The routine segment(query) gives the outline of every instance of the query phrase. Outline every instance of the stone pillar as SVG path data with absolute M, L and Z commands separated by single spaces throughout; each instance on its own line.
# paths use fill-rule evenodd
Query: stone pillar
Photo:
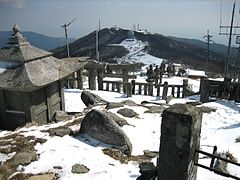
M 97 72 L 98 88 L 98 90 L 103 90 L 103 70 L 101 69 L 100 68 Z
M 134 80 L 131 81 L 132 85 L 132 94 L 135 94 L 135 85 L 136 81 Z
M 78 79 L 77 75 L 77 72 L 74 72 L 73 75 L 73 88 L 76 89 L 78 88 L 78 84 L 77 77 Z
M 195 155 L 195 150 L 199 149 L 200 143 L 201 124 L 202 120 L 202 115 L 201 111 L 197 108 L 191 105 L 187 104 L 176 104 L 171 106 L 163 111 L 162 118 L 160 146 L 158 164 L 158 180 L 196 180 L 197 171 L 197 167 L 193 163 L 198 161 L 198 156 Z
M 125 68 L 123 71 L 123 82 L 128 82 L 128 72 Z
M 95 69 L 91 68 L 87 70 L 89 71 L 89 73 L 88 77 L 89 89 L 92 90 L 96 90 L 96 74 Z
M 209 87 L 209 83 L 208 79 L 204 77 L 205 78 L 201 78 L 200 87 L 200 102 L 201 102 L 205 103 L 209 101 L 210 90 Z
M 78 87 L 81 91 L 83 88 L 83 69 L 81 69 L 77 71 L 77 81 Z
M 148 95 L 153 96 L 153 83 L 151 82 L 149 83 L 148 84 Z
M 162 99 L 166 100 L 166 99 L 168 92 L 168 82 L 164 82 L 163 90 Z
M 186 97 L 186 89 L 188 86 L 188 79 L 183 79 L 183 88 L 182 97 Z
M 126 83 L 126 91 L 127 97 L 132 97 L 132 84 L 130 83 Z

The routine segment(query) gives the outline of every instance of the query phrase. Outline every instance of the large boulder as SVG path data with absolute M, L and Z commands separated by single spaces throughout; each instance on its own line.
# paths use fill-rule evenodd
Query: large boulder
M 129 100 L 125 100 L 125 101 L 120 102 L 124 105 L 131 106 L 138 106 L 138 104 L 133 101 Z
M 121 118 L 115 114 L 111 112 L 107 112 L 109 118 L 116 122 L 120 127 L 123 127 L 125 125 L 130 125 L 125 119 Z
M 86 165 L 78 164 L 74 164 L 72 167 L 72 168 L 71 172 L 74 173 L 81 174 L 89 172 L 90 169 L 85 166 Z
M 88 107 L 89 107 L 99 104 L 105 104 L 108 102 L 97 95 L 92 93 L 88 91 L 83 91 L 81 94 L 81 98 L 84 104 Z
M 131 118 L 133 117 L 137 117 L 140 115 L 131 109 L 125 108 L 124 108 L 119 110 L 116 112 L 122 115 L 122 116 Z
M 107 112 L 102 111 L 94 109 L 89 112 L 86 115 L 82 121 L 80 129 L 80 133 L 84 133 L 90 136 L 91 137 L 96 139 L 104 143 L 105 143 L 123 148 L 128 149 L 128 151 L 132 152 L 132 145 L 129 139 L 122 129 L 120 127 L 113 119 L 112 115 Z
M 115 108 L 124 107 L 124 105 L 120 103 L 114 102 L 108 102 L 105 108 L 107 109 L 111 109 Z

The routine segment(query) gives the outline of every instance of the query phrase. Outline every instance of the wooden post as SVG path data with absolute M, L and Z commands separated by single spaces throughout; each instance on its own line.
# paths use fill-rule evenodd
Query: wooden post
M 204 102 L 203 103 L 209 102 L 209 92 L 210 94 L 209 90 L 210 86 L 209 85 L 209 80 L 206 78 L 201 78 L 200 89 L 200 102 Z
M 78 88 L 77 73 L 77 72 L 74 72 L 73 75 L 73 88 L 76 89 Z
M 109 91 L 109 82 L 106 82 L 106 91 Z
M 74 82 L 75 82 L 74 79 L 74 73 L 72 74 L 68 77 L 68 88 L 74 88 L 75 87 Z
M 240 84 L 239 83 L 235 85 L 237 86 L 234 88 L 236 88 L 235 93 L 235 102 L 240 102 Z
M 97 76 L 98 86 L 98 90 L 103 90 L 103 70 L 102 69 L 98 69 L 97 72 Z
M 78 87 L 81 91 L 83 88 L 83 70 L 81 67 L 81 69 L 77 71 L 77 81 Z
M 135 80 L 133 80 L 131 81 L 132 87 L 132 94 L 135 94 Z
M 123 82 L 128 82 L 128 71 L 125 69 L 123 69 Z
M 183 79 L 183 88 L 182 97 L 186 97 L 186 89 L 188 86 L 188 79 Z
M 176 104 L 171 106 L 163 111 L 162 116 L 161 132 L 159 153 L 158 166 L 158 180 L 196 180 L 197 172 L 197 167 L 193 164 L 198 162 L 198 155 L 195 154 L 195 150 L 200 148 L 200 139 L 202 116 L 202 112 L 197 108 L 191 105 L 187 104 Z
M 139 84 L 138 94 L 140 94 L 141 96 L 142 92 L 142 86 L 143 85 Z
M 177 98 L 180 98 L 180 86 L 178 86 L 177 89 Z
M 174 98 L 175 96 L 175 86 L 172 86 L 172 90 L 171 94 Z
M 157 95 L 159 98 L 160 94 L 160 85 L 161 84 L 157 85 Z
M 127 83 L 126 85 L 127 89 L 127 97 L 132 97 L 132 84 L 131 83 Z
M 60 80 L 59 81 L 59 89 L 61 101 L 61 102 L 60 106 L 61 104 L 60 110 L 65 111 L 65 105 L 64 90 L 64 82 Z
M 164 82 L 163 90 L 162 99 L 166 100 L 166 99 L 168 92 L 168 82 Z
M 120 93 L 121 91 L 121 82 L 119 80 L 117 83 L 117 92 Z
M 0 129 L 4 130 L 5 129 L 9 128 L 9 122 L 6 118 L 6 110 L 5 97 L 6 99 L 5 95 L 4 90 L 0 90 Z
M 144 84 L 144 95 L 147 95 L 148 89 L 148 84 L 146 84 L 148 83 Z
M 113 81 L 112 86 L 111 88 L 112 90 L 113 93 L 115 88 L 115 83 Z
M 90 68 L 88 69 L 89 73 L 88 79 L 89 83 L 89 89 L 92 90 L 96 90 L 96 73 L 94 68 Z
M 153 83 L 148 83 L 148 95 L 153 96 Z

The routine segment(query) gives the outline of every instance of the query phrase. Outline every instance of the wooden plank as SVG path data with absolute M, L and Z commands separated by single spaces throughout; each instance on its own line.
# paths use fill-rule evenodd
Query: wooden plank
M 103 77 L 109 77 L 118 78 L 122 78 L 125 76 L 123 74 L 119 74 L 107 73 L 108 74 L 103 74 Z M 128 73 L 127 78 L 130 79 L 135 79 L 138 77 L 135 75 L 129 75 Z
M 0 90 L 0 114 L 3 114 L 5 111 L 5 103 L 3 90 Z
M 24 111 L 10 110 L 6 109 L 6 113 L 10 114 L 14 114 L 25 115 L 25 112 Z
M 45 105 L 41 105 L 43 106 L 39 106 L 37 109 L 36 106 L 34 108 L 33 106 L 35 113 L 36 116 L 41 113 L 47 110 L 47 106 Z
M 32 102 L 31 93 L 24 92 L 22 93 L 23 101 L 24 110 L 26 114 L 25 113 L 26 122 L 32 122 L 32 117 L 31 110 Z
M 51 107 L 51 103 L 49 91 L 49 86 L 45 88 L 44 87 L 45 95 L 45 99 L 47 107 L 47 120 L 46 118 L 47 122 L 50 122 L 51 118 L 52 111 Z
M 65 107 L 64 92 L 64 82 L 59 80 L 58 82 L 59 84 L 59 90 L 60 94 L 61 104 L 60 103 L 61 107 L 60 105 L 60 110 L 65 111 Z
M 140 64 L 138 63 L 134 64 L 109 64 L 107 65 L 110 70 L 128 70 L 130 73 L 130 71 L 134 71 L 134 72 L 140 68 Z

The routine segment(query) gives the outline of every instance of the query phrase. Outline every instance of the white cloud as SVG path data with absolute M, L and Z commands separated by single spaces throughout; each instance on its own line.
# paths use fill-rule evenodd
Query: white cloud
M 26 1 L 27 0 L 0 0 L 0 5 L 10 5 L 12 7 L 17 8 L 21 8 L 25 7 Z

